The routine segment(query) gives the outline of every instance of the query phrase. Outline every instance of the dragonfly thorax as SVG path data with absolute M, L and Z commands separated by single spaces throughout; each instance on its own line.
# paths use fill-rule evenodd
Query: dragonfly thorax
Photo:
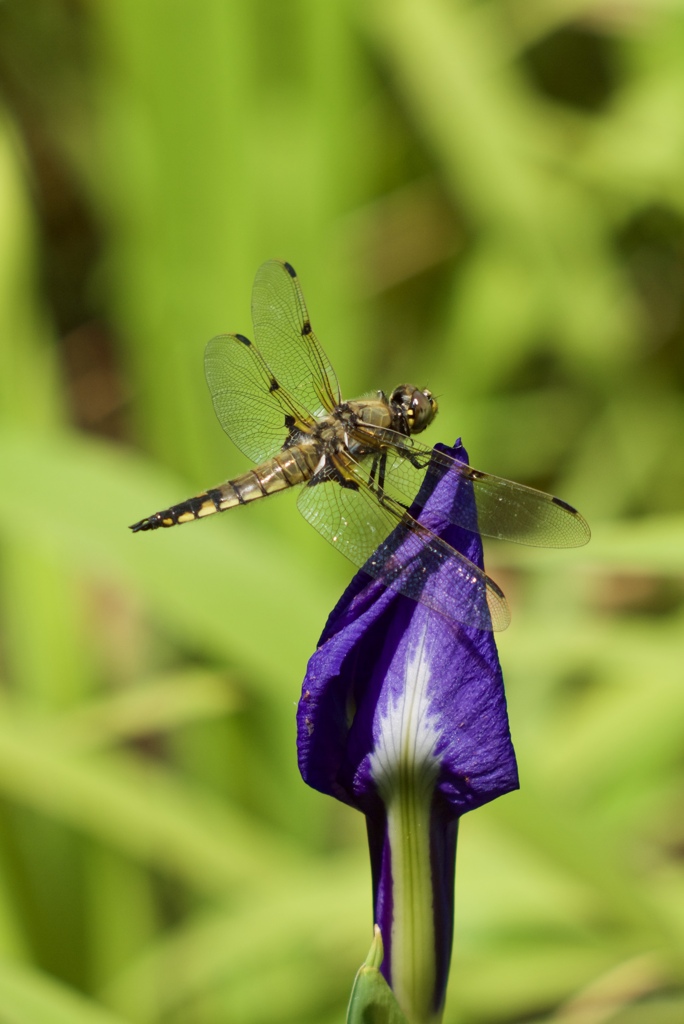
M 438 410 L 437 401 L 428 389 L 421 389 L 409 384 L 403 384 L 394 389 L 390 397 L 390 405 L 394 414 L 400 416 L 406 427 L 406 433 L 411 434 L 422 432 L 432 422 Z

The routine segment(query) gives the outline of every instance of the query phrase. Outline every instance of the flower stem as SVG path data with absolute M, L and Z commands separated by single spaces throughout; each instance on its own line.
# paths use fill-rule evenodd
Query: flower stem
M 434 903 L 430 850 L 430 798 L 426 800 L 424 775 L 405 765 L 401 781 L 387 807 L 387 825 L 392 864 L 393 918 L 391 950 L 391 972 L 393 989 L 399 1003 L 411 1024 L 436 1024 L 441 1017 L 434 1008 L 436 973 Z

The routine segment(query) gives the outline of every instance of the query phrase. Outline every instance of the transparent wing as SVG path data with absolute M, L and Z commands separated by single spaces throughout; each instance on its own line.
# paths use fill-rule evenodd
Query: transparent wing
M 228 334 L 214 337 L 207 345 L 205 352 L 205 373 L 216 414 L 222 427 L 241 451 L 255 462 L 260 463 L 280 450 L 293 429 L 307 432 L 314 423 L 306 409 L 291 395 L 274 375 L 262 356 L 247 338 L 241 335 Z
M 428 449 L 393 431 L 371 428 L 365 426 L 353 431 L 354 439 L 364 445 L 387 450 L 384 484 L 388 494 L 405 505 L 411 505 L 423 485 L 430 484 L 430 477 L 440 476 L 446 469 L 471 482 L 475 503 L 466 501 L 444 513 L 447 521 L 482 535 L 537 546 L 559 548 L 582 546 L 590 540 L 590 529 L 582 515 L 570 505 L 551 495 L 512 481 L 481 472 L 437 450 Z
M 289 263 L 271 259 L 260 267 L 255 278 L 252 295 L 252 313 L 256 345 L 282 385 L 302 407 L 315 414 L 320 408 L 330 412 L 341 400 L 338 382 L 335 373 L 313 331 L 301 288 L 295 272 Z
M 306 487 L 299 494 L 298 507 L 306 520 L 337 549 L 359 567 L 391 589 L 424 604 L 449 620 L 488 630 L 504 630 L 511 619 L 503 592 L 486 574 L 459 552 L 411 517 L 402 506 L 390 500 L 383 504 L 361 476 L 368 476 L 372 459 L 363 464 L 357 464 L 353 475 L 359 487 L 344 487 L 333 480 Z

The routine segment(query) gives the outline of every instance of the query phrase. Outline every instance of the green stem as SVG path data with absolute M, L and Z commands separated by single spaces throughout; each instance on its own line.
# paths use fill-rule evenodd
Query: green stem
M 436 974 L 432 874 L 430 856 L 430 808 L 432 780 L 425 777 L 427 773 L 403 766 L 400 783 L 387 807 L 387 822 L 392 861 L 393 899 L 393 920 L 391 950 L 392 987 L 398 1001 L 411 1024 L 436 1024 L 441 1018 L 433 1010 Z

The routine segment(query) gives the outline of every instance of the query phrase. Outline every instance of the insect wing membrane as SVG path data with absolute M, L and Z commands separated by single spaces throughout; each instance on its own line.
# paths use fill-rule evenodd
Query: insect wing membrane
M 269 260 L 260 267 L 255 278 L 252 295 L 252 315 L 257 346 L 280 383 L 300 405 L 312 412 L 322 409 L 330 411 L 342 401 L 336 375 L 312 328 L 299 280 L 290 264 L 277 260 Z
M 456 473 L 462 480 L 471 482 L 474 501 L 460 501 L 444 512 L 445 521 L 485 536 L 536 546 L 558 548 L 582 546 L 591 538 L 588 524 L 577 510 L 554 496 L 512 481 L 481 472 L 439 450 L 426 448 L 391 430 L 374 428 L 364 425 L 359 435 L 361 439 L 387 451 L 385 485 L 387 492 L 409 506 L 427 483 L 427 494 L 445 471 Z
M 205 374 L 218 420 L 235 445 L 254 462 L 260 463 L 279 451 L 287 439 L 292 421 L 301 429 L 306 429 L 310 422 L 309 414 L 280 385 L 261 355 L 249 340 L 239 335 L 219 335 L 210 340 L 205 350 Z
M 303 488 L 297 505 L 307 521 L 337 549 L 359 567 L 391 589 L 422 603 L 451 621 L 490 630 L 506 628 L 510 618 L 505 598 L 495 583 L 463 555 L 407 514 L 403 507 L 389 499 L 382 504 L 368 482 L 373 470 L 373 456 L 358 462 L 352 471 L 358 488 L 342 487 L 333 480 Z

